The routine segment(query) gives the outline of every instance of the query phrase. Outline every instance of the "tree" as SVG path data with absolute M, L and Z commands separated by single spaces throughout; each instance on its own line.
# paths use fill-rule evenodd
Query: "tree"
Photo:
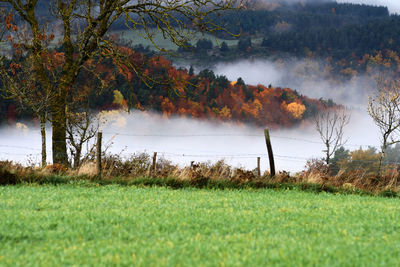
M 196 51 L 199 52 L 211 50 L 213 47 L 213 43 L 208 39 L 203 38 L 203 39 L 198 40 L 196 44 Z
M 41 164 L 42 168 L 46 167 L 47 162 L 46 141 L 46 123 L 48 120 L 49 110 L 49 106 L 53 96 L 51 92 L 44 90 L 41 86 L 37 84 L 35 77 L 33 75 L 33 66 L 29 59 L 22 59 L 19 64 L 11 63 L 8 68 L 0 68 L 0 77 L 2 80 L 3 86 L 2 90 L 5 98 L 14 99 L 19 103 L 21 107 L 31 110 L 39 120 L 40 124 L 41 138 L 42 143 L 41 148 Z
M 378 164 L 379 155 L 374 147 L 369 147 L 364 151 L 362 148 L 349 152 L 347 157 L 337 163 L 340 169 L 345 171 L 349 173 L 356 171 L 361 171 L 367 174 L 375 174 L 379 167 Z
M 244 51 L 249 51 L 249 48 L 250 50 L 252 46 L 252 42 L 250 37 L 244 37 L 246 38 L 241 38 L 238 42 L 238 50 L 242 51 L 246 52 Z
M 326 154 L 325 160 L 327 167 L 328 174 L 330 169 L 330 159 L 335 153 L 337 149 L 345 144 L 345 141 L 343 140 L 344 128 L 349 122 L 350 118 L 348 114 L 344 110 L 340 109 L 328 109 L 318 114 L 315 118 L 316 129 L 319 134 L 322 141 L 325 145 L 326 150 L 323 150 Z
M 42 145 L 41 154 L 42 158 L 41 162 L 41 166 L 45 168 L 47 159 L 46 144 L 46 135 L 45 128 L 48 115 L 49 99 L 50 101 L 51 95 L 47 92 L 42 90 L 42 88 L 38 87 L 36 81 L 32 75 L 33 71 L 33 66 L 30 61 L 30 58 L 21 56 L 21 52 L 13 55 L 18 62 L 16 63 L 6 59 L 4 55 L 1 56 L 0 63 L 0 76 L 2 84 L 2 89 L 3 97 L 16 100 L 21 106 L 31 110 L 35 113 L 40 122 Z M 11 13 L 6 14 L 4 9 L 0 9 L 0 42 L 4 35 L 8 34 L 7 38 L 13 47 L 14 50 L 19 51 L 18 46 L 13 43 L 12 33 L 16 33 L 18 31 L 18 27 L 14 24 L 13 14 Z
M 383 160 L 382 164 L 385 165 L 397 165 L 399 168 L 400 164 L 400 143 L 397 143 L 396 145 L 388 147 L 386 151 L 385 152 L 385 157 Z
M 53 163 L 68 164 L 66 141 L 67 117 L 66 110 L 69 91 L 74 85 L 79 74 L 87 62 L 96 56 L 111 56 L 122 51 L 115 48 L 111 39 L 106 36 L 114 22 L 122 18 L 134 29 L 142 29 L 146 37 L 157 47 L 153 39 L 151 28 L 158 29 L 165 37 L 180 45 L 188 41 L 189 30 L 196 30 L 213 32 L 222 29 L 210 19 L 209 14 L 236 7 L 237 1 L 233 0 L 204 1 L 194 0 L 188 0 L 183 2 L 179 0 L 170 1 L 152 0 L 142 1 L 120 0 L 48 0 L 50 18 L 46 21 L 38 15 L 39 0 L 0 0 L 0 3 L 6 3 L 8 8 L 12 9 L 23 23 L 29 39 L 20 40 L 21 48 L 23 52 L 31 57 L 35 80 L 43 90 L 52 92 L 54 97 L 50 103 L 50 108 L 52 127 L 52 141 Z M 44 65 L 47 55 L 51 54 L 51 49 L 45 45 L 45 41 L 53 34 L 57 36 L 64 55 L 64 59 L 56 75 L 49 74 Z M 47 27 L 50 21 L 55 26 L 53 33 Z
M 224 40 L 221 44 L 220 49 L 220 51 L 224 53 L 224 52 L 228 52 L 229 50 L 229 48 L 226 42 Z
M 194 74 L 194 69 L 192 65 L 191 65 L 189 69 L 188 74 L 189 76 L 193 76 Z
M 389 146 L 400 142 L 400 80 L 390 80 L 386 79 L 382 76 L 380 76 L 377 81 L 377 92 L 369 98 L 368 111 L 369 114 L 379 128 L 381 135 L 381 148 L 379 160 L 378 175 L 380 178 L 381 174 L 382 161 Z
M 334 154 L 334 156 L 331 161 L 331 175 L 337 175 L 340 169 L 339 163 L 349 159 L 349 153 L 351 152 L 342 146 L 336 150 Z
M 72 159 L 71 160 L 73 164 L 73 168 L 76 169 L 81 165 L 82 152 L 85 144 L 89 143 L 89 141 L 95 137 L 99 129 L 100 123 L 100 118 L 87 110 L 79 113 L 67 112 L 67 139 Z M 86 152 L 90 153 L 94 147 L 92 147 Z

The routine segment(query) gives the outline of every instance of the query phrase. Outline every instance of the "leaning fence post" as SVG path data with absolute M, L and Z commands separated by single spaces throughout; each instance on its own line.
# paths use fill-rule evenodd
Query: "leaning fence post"
M 266 143 L 268 153 L 270 168 L 270 176 L 273 177 L 275 176 L 275 167 L 273 154 L 270 137 L 268 128 L 267 130 L 266 128 L 264 131 Z
M 98 132 L 97 135 L 96 155 L 96 172 L 98 177 L 101 178 L 102 173 L 101 158 L 102 151 L 101 147 L 102 143 L 102 132 Z
M 259 178 L 261 176 L 260 165 L 260 157 L 257 157 L 257 174 Z
M 152 171 L 154 176 L 156 175 L 156 164 L 157 156 L 157 152 L 154 152 L 153 157 Z

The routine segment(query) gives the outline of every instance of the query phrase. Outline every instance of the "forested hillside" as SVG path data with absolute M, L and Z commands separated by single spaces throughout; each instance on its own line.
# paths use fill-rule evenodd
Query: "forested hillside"
M 317 111 L 329 106 L 333 106 L 333 102 L 329 101 L 310 99 L 288 88 L 275 88 L 271 86 L 257 85 L 248 85 L 240 78 L 236 81 L 230 81 L 224 76 L 215 75 L 211 70 L 206 69 L 195 75 L 192 70 L 177 69 L 165 58 L 157 55 L 150 57 L 144 55 L 131 49 L 123 47 L 124 52 L 129 55 L 130 62 L 134 62 L 136 70 L 130 68 L 126 65 L 115 65 L 113 60 L 93 61 L 91 63 L 102 78 L 102 82 L 96 79 L 92 72 L 83 71 L 78 79 L 78 84 L 71 90 L 84 91 L 90 96 L 86 100 L 92 110 L 105 110 L 131 107 L 146 110 L 160 112 L 166 116 L 176 115 L 204 119 L 228 121 L 274 127 L 290 127 L 314 116 Z M 13 122 L 18 118 L 33 116 L 28 110 L 19 111 L 19 104 L 15 101 L 2 99 L 0 107 L 1 121 Z
M 133 69 L 122 69 L 113 64 L 113 58 L 105 62 L 92 62 L 105 81 L 104 86 L 89 73 L 82 71 L 75 88 L 86 88 L 90 95 L 89 106 L 94 110 L 116 108 L 124 106 L 161 112 L 167 116 L 176 115 L 224 120 L 256 124 L 260 126 L 268 125 L 289 127 L 313 116 L 320 109 L 327 105 L 328 101 L 310 99 L 290 89 L 274 88 L 278 85 L 248 85 L 241 79 L 230 81 L 224 76 L 218 76 L 206 69 L 195 75 L 192 70 L 178 69 L 171 64 L 176 58 L 185 59 L 189 65 L 197 60 L 210 62 L 227 61 L 239 58 L 266 58 L 285 63 L 285 59 L 298 58 L 309 58 L 319 60 L 319 67 L 324 79 L 348 80 L 359 74 L 370 73 L 381 67 L 398 75 L 400 68 L 400 16 L 390 15 L 387 8 L 353 4 L 340 4 L 333 1 L 305 1 L 293 4 L 283 4 L 278 1 L 250 1 L 244 9 L 216 14 L 212 18 L 226 29 L 215 33 L 217 37 L 227 40 L 215 46 L 211 40 L 201 39 L 178 49 L 178 54 L 169 54 L 167 59 L 161 56 L 159 52 L 142 46 L 126 49 L 143 74 L 140 78 Z M 31 117 L 30 111 L 21 110 L 16 100 L 1 98 L 0 103 L 0 122 L 14 121 L 18 118 Z M 121 30 L 126 30 L 124 19 L 114 22 L 112 35 Z M 41 19 L 45 19 L 48 6 L 42 0 L 39 6 Z M 232 45 L 231 40 L 236 40 L 238 45 Z M 63 48 L 59 47 L 58 52 L 63 54 Z M 130 40 L 119 40 L 123 43 Z
M 266 9 L 265 4 L 260 6 L 256 5 L 251 8 L 234 12 L 226 12 L 222 15 L 214 17 L 231 33 L 238 34 L 238 41 L 237 46 L 227 46 L 223 43 L 214 49 L 213 54 L 216 60 L 228 60 L 245 57 L 286 57 L 290 56 L 303 57 L 313 56 L 322 57 L 330 57 L 336 61 L 346 60 L 351 57 L 361 58 L 367 54 L 375 54 L 379 51 L 388 50 L 400 52 L 400 17 L 396 15 L 389 15 L 387 7 L 382 7 L 354 4 L 338 3 L 330 1 L 326 3 L 285 4 L 273 5 Z M 198 45 L 190 46 L 178 51 L 185 54 L 199 53 L 199 45 L 204 50 L 211 51 L 210 45 L 203 42 Z M 217 36 L 232 39 L 233 36 L 223 31 L 217 33 Z

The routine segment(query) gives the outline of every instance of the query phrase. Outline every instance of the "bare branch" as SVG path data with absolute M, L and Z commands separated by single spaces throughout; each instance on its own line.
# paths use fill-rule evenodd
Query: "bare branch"
M 343 140 L 345 126 L 349 123 L 350 117 L 345 110 L 341 109 L 327 109 L 321 113 L 316 116 L 315 121 L 316 129 L 319 134 L 322 141 L 325 144 L 326 150 L 325 149 L 326 156 L 325 160 L 329 170 L 330 159 L 334 154 L 337 149 L 345 144 L 347 140 Z
M 369 98 L 368 111 L 369 114 L 381 132 L 381 151 L 378 175 L 379 177 L 381 174 L 381 167 L 385 152 L 389 146 L 400 142 L 400 80 L 385 79 L 384 75 L 380 75 L 377 80 L 377 92 Z

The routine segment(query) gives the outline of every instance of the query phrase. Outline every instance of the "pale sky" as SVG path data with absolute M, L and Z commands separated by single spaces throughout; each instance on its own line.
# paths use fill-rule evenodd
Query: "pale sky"
M 400 14 L 400 0 L 335 0 L 340 3 L 347 2 L 352 3 L 365 4 L 381 6 L 387 6 L 391 14 L 392 13 L 396 13 Z

